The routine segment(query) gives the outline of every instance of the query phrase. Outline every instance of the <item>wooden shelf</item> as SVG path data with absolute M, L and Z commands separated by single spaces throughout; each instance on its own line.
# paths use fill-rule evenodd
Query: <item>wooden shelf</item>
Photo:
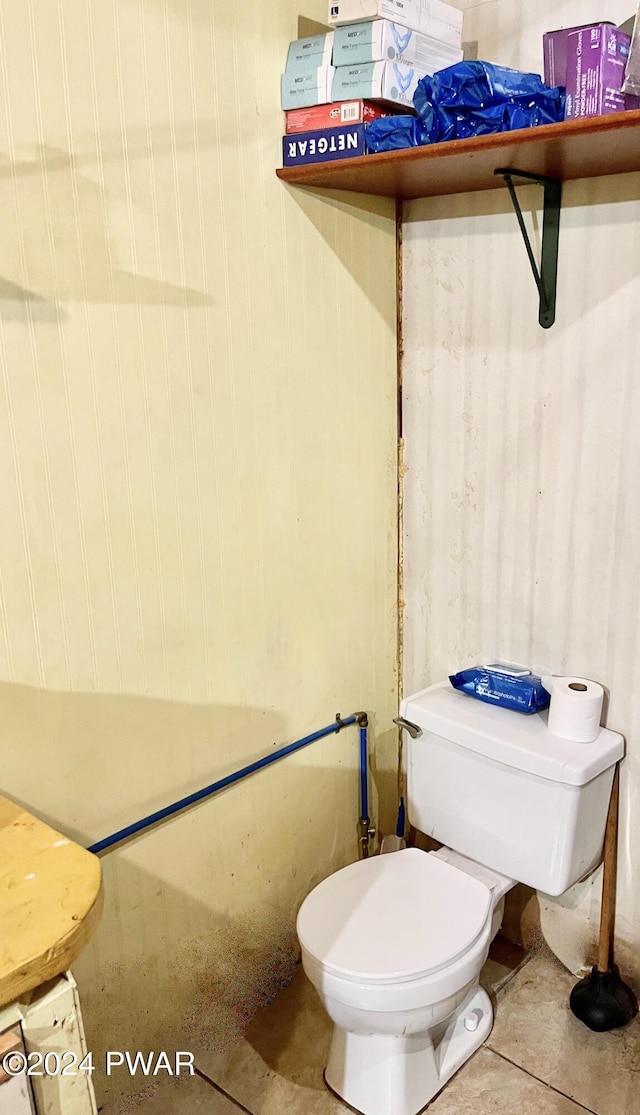
M 342 190 L 406 199 L 504 188 L 504 180 L 494 176 L 495 169 L 511 167 L 563 180 L 600 176 L 640 170 L 640 109 L 604 116 L 575 120 L 507 133 L 501 133 L 428 146 L 278 170 L 277 175 L 286 183 L 323 189 Z

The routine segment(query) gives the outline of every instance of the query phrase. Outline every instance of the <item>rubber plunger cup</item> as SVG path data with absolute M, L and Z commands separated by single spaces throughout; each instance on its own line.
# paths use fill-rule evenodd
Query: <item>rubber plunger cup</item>
M 573 989 L 570 996 L 570 1009 L 577 1018 L 592 1031 L 605 1032 L 626 1026 L 633 1020 L 637 1011 L 637 1005 L 633 991 L 622 981 L 616 967 L 601 973 L 595 965 L 590 975 L 579 982 Z

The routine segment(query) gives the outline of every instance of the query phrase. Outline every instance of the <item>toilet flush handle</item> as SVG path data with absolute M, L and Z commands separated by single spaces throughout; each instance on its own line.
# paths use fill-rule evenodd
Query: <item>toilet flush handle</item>
M 394 718 L 393 723 L 404 729 L 408 732 L 412 739 L 416 739 L 422 735 L 422 728 L 407 720 L 402 717 Z

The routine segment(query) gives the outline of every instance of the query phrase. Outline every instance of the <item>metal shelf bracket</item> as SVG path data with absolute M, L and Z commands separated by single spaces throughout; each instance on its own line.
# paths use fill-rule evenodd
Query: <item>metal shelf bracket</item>
M 561 205 L 562 185 L 561 180 L 508 168 L 494 170 L 495 175 L 503 177 L 509 191 L 524 241 L 539 295 L 539 322 L 542 327 L 548 329 L 555 323 L 559 230 Z M 544 187 L 544 200 L 541 261 L 539 269 L 535 258 L 513 182 L 513 178 L 519 178 L 538 183 Z

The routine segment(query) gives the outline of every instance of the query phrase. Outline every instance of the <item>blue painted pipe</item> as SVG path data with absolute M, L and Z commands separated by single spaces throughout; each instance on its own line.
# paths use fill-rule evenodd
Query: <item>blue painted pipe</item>
M 364 713 L 357 713 L 345 718 L 336 717 L 336 722 L 284 747 L 197 791 L 164 808 L 159 810 L 91 845 L 87 850 L 95 854 L 103 851 L 177 813 L 196 803 L 201 801 L 232 785 L 237 782 L 318 740 L 356 723 L 360 723 L 361 822 L 366 818 L 368 824 L 367 759 L 367 736 L 366 717 Z
M 366 715 L 359 720 L 360 730 L 360 802 L 361 806 L 360 827 L 360 839 L 362 858 L 368 858 L 369 854 L 370 826 L 368 807 L 368 797 L 367 774 L 368 767 L 367 752 L 367 737 L 368 721 Z
M 361 821 L 369 823 L 368 798 L 367 765 L 367 737 L 368 727 L 360 725 L 360 787 L 361 809 Z

